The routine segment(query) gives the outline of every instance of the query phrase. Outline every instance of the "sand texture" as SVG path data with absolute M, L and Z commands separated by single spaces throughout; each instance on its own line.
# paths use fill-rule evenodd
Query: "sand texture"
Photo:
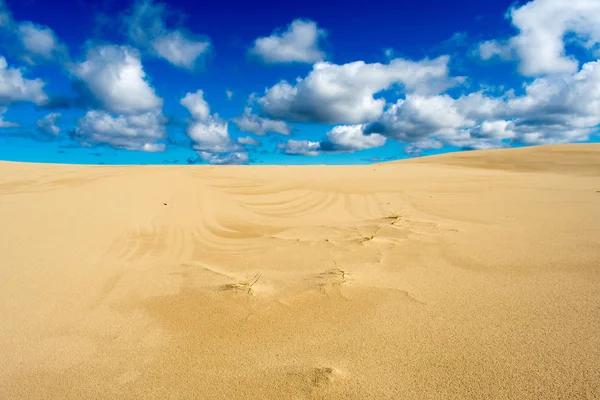
M 139 166 L 120 167 L 0 163 L 0 400 L 27 399 L 579 399 L 600 399 L 600 144 L 585 144 L 460 153 L 368 166 Z

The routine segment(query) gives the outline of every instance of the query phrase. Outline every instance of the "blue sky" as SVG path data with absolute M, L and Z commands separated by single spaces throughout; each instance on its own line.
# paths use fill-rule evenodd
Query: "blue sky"
M 347 164 L 376 162 L 449 151 L 560 143 L 598 141 L 600 113 L 600 2 L 585 0 L 482 1 L 352 2 L 222 2 L 207 7 L 196 1 L 82 1 L 0 0 L 0 159 L 9 160 L 72 163 L 140 164 L 235 163 L 268 164 Z

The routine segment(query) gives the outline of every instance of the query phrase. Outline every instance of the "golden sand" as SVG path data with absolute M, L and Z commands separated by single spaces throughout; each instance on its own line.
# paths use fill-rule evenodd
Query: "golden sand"
M 120 167 L 0 163 L 0 399 L 465 399 L 567 399 L 600 398 L 600 144 L 586 144 L 461 153 L 367 166 L 216 166 L 148 166 Z

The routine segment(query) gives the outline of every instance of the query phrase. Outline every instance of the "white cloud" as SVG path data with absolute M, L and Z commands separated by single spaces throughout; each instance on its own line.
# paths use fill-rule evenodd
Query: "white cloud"
M 434 148 L 439 148 L 441 142 L 447 145 L 470 148 L 480 148 L 501 147 L 503 139 L 510 139 L 514 137 L 512 133 L 508 136 L 508 129 L 509 123 L 500 119 L 506 117 L 506 103 L 501 99 L 485 97 L 480 93 L 474 93 L 455 99 L 447 95 L 428 96 L 412 95 L 390 106 L 377 122 L 366 126 L 365 133 L 377 133 L 408 144 L 406 151 L 410 153 L 419 153 L 421 149 Z M 506 135 L 500 133 L 502 127 Z
M 56 125 L 56 121 L 62 116 L 58 113 L 50 113 L 41 119 L 36 122 L 38 129 L 42 132 L 46 134 L 53 135 L 57 136 L 60 132 L 60 128 Z
M 494 121 L 484 121 L 480 123 L 479 130 L 479 135 L 482 137 L 497 139 L 513 139 L 515 136 L 515 132 L 511 128 L 512 124 L 510 121 L 502 120 L 498 120 Z
M 197 150 L 215 153 L 228 152 L 239 150 L 239 146 L 234 143 L 228 133 L 228 124 L 227 122 L 216 117 L 212 117 L 207 121 L 194 121 L 188 126 L 187 131 L 188 136 L 194 141 L 193 149 Z
M 237 140 L 238 143 L 244 145 L 254 146 L 258 146 L 262 143 L 261 142 L 249 136 L 245 136 L 247 137 L 238 137 Z
M 180 104 L 187 108 L 190 113 L 195 120 L 202 121 L 207 121 L 210 116 L 210 108 L 208 104 L 204 99 L 202 90 L 198 90 L 197 92 L 193 93 L 188 93 L 180 100 Z
M 512 47 L 509 43 L 502 43 L 498 41 L 494 40 L 491 40 L 480 43 L 478 47 L 478 53 L 482 60 L 488 60 L 497 56 L 498 57 L 503 60 L 509 60 L 513 58 L 513 53 L 514 49 Z
M 226 89 L 225 92 L 226 96 L 228 100 L 232 100 L 233 96 L 234 96 L 234 92 L 230 90 Z
M 133 2 L 132 6 L 123 17 L 123 26 L 128 36 L 134 43 L 146 45 L 166 31 L 165 22 L 166 5 L 163 3 L 155 3 L 151 0 L 142 0 Z
M 5 58 L 0 56 L 0 106 L 9 104 L 14 102 L 27 101 L 40 105 L 44 104 L 49 100 L 44 90 L 45 83 L 39 79 L 30 80 L 23 77 L 21 70 L 14 68 L 9 68 Z
M 418 140 L 429 135 L 436 134 L 446 130 L 450 130 L 475 126 L 475 121 L 470 119 L 460 110 L 456 100 L 447 95 L 432 96 L 410 95 L 406 99 L 401 100 L 389 107 L 378 122 L 367 127 L 366 132 L 384 134 L 396 140 L 407 142 Z
M 19 33 L 24 46 L 30 52 L 38 54 L 46 58 L 50 58 L 53 50 L 54 50 L 57 41 L 53 31 L 50 29 L 37 26 L 32 23 L 24 23 L 19 26 Z
M 162 99 L 156 96 L 155 92 L 148 82 L 140 60 L 139 54 L 131 48 L 113 45 L 104 45 L 90 48 L 86 60 L 80 63 L 72 65 L 71 72 L 85 83 L 89 91 L 102 105 L 108 111 L 119 114 L 132 114 L 149 112 L 162 106 Z
M 28 59 L 33 62 L 32 57 L 38 56 L 47 60 L 58 58 L 58 59 L 67 57 L 67 47 L 59 41 L 52 29 L 47 27 L 34 24 L 30 22 L 24 22 L 18 25 L 18 34 L 21 42 L 24 48 L 29 54 Z
M 517 53 L 520 60 L 519 70 L 525 75 L 530 76 L 559 73 L 575 73 L 578 69 L 578 62 L 573 56 L 566 53 L 565 44 L 566 37 L 572 38 L 571 43 L 575 43 L 589 50 L 597 49 L 600 39 L 600 2 L 593 0 L 534 0 L 519 7 L 511 8 L 509 14 L 512 23 L 519 33 L 505 42 L 491 41 L 482 43 L 479 48 L 481 58 L 488 59 L 497 55 L 505 59 L 512 58 L 513 51 Z
M 165 138 L 165 119 L 161 112 L 163 100 L 157 96 L 147 80 L 138 52 L 128 47 L 113 45 L 102 45 L 89 48 L 85 62 L 70 65 L 70 71 L 85 84 L 88 91 L 94 97 L 102 109 L 89 111 L 79 121 L 73 136 L 83 142 L 90 144 L 104 144 L 128 150 L 155 152 L 163 151 L 166 146 L 158 141 Z
M 0 128 L 14 128 L 19 127 L 21 126 L 17 123 L 6 121 L 3 119 L 3 115 L 6 111 L 7 110 L 6 107 L 0 107 Z
M 87 112 L 85 116 L 79 120 L 79 125 L 74 134 L 75 138 L 87 143 L 106 144 L 111 146 L 128 150 L 133 150 L 151 152 L 158 152 L 165 150 L 165 145 L 157 142 L 165 137 L 165 120 L 159 111 L 152 111 L 136 115 L 122 115 L 115 117 L 104 111 L 93 110 Z
M 291 129 L 285 121 L 274 120 L 260 117 L 252 113 L 251 109 L 247 107 L 241 116 L 233 119 L 233 120 L 241 131 L 246 132 L 250 132 L 259 135 L 264 135 L 270 132 L 288 135 L 291 133 Z
M 284 153 L 290 155 L 316 156 L 322 153 L 321 145 L 320 142 L 311 141 L 307 140 L 296 140 L 290 139 L 284 144 L 280 146 Z
M 364 126 L 362 125 L 343 125 L 334 127 L 331 131 L 327 133 L 327 143 L 330 143 L 333 150 L 338 151 L 353 151 L 374 148 L 383 146 L 386 142 L 386 137 L 375 133 L 367 135 L 363 134 Z
M 577 68 L 577 61 L 565 54 L 564 42 L 563 38 L 568 33 L 573 33 L 584 40 L 588 46 L 600 42 L 600 2 L 587 0 L 536 0 L 511 11 L 512 22 L 521 32 L 511 40 L 522 60 L 521 69 L 525 74 L 530 75 L 559 72 L 575 72 Z
M 192 118 L 186 130 L 187 134 L 194 142 L 193 148 L 203 152 L 216 153 L 234 152 L 240 150 L 240 146 L 235 143 L 231 138 L 228 131 L 228 123 L 220 118 L 217 114 L 210 116 L 210 109 L 208 103 L 204 100 L 202 89 L 194 93 L 187 93 L 185 97 L 181 99 L 180 103 L 190 111 Z
M 46 26 L 35 24 L 29 21 L 17 22 L 13 19 L 12 15 L 2 0 L 0 0 L 0 29 L 7 33 L 9 37 L 4 37 L 3 40 L 14 41 L 19 44 L 19 56 L 28 63 L 34 64 L 41 59 L 46 60 L 56 59 L 63 60 L 68 58 L 68 51 L 67 46 L 60 42 L 53 30 Z
M 490 97 L 478 92 L 465 95 L 455 99 L 447 95 L 430 96 L 410 95 L 390 106 L 376 123 L 369 124 L 365 129 L 365 133 L 378 133 L 402 142 L 409 143 L 411 152 L 439 142 L 456 147 L 479 148 L 503 147 L 511 143 L 538 144 L 565 143 L 586 140 L 597 131 L 600 123 L 600 60 L 584 64 L 579 72 L 568 75 L 553 75 L 536 79 L 525 87 L 525 95 L 515 96 L 511 93 L 501 97 Z
M 351 153 L 357 151 L 384 146 L 386 142 L 386 137 L 377 133 L 369 134 L 364 134 L 365 125 L 344 125 L 337 126 L 327 133 L 325 140 L 319 142 L 306 140 L 290 140 L 279 147 L 285 154 L 294 155 L 316 156 L 323 153 Z
M 600 115 L 598 111 L 600 107 L 600 61 L 585 63 L 578 72 L 567 76 L 551 76 L 537 79 L 527 86 L 525 96 L 512 98 L 507 101 L 508 112 L 514 119 L 511 128 L 523 142 L 533 144 L 563 143 L 587 139 L 590 134 L 597 131 L 600 124 Z
M 286 63 L 290 62 L 311 63 L 325 59 L 325 54 L 319 47 L 319 42 L 326 37 L 327 33 L 326 31 L 318 27 L 316 22 L 308 20 L 296 19 L 283 30 L 276 30 L 270 36 L 266 37 L 257 38 L 249 52 L 258 57 L 267 63 Z
M 171 64 L 188 69 L 193 69 L 199 56 L 207 52 L 211 44 L 207 41 L 196 41 L 191 39 L 181 31 L 177 30 L 163 34 L 152 41 L 152 45 L 158 55 L 170 62 Z
M 294 87 L 285 80 L 264 91 L 265 95 L 257 100 L 264 114 L 273 118 L 291 121 L 339 124 L 354 124 L 376 120 L 381 114 L 385 105 L 385 100 L 381 98 L 375 99 L 374 94 L 390 88 L 394 84 L 402 85 L 404 90 L 409 93 L 439 93 L 461 81 L 460 77 L 452 79 L 448 77 L 448 56 L 444 56 L 431 60 L 426 59 L 418 62 L 401 59 L 394 59 L 388 64 L 373 63 L 369 64 L 361 61 L 340 65 L 323 62 L 316 63 L 308 76 L 304 79 L 298 78 Z
M 420 155 L 423 150 L 430 149 L 440 149 L 444 147 L 444 143 L 436 139 L 431 138 L 427 138 L 416 142 L 409 145 L 405 147 L 404 151 L 408 154 L 415 155 Z
M 183 28 L 167 29 L 166 24 L 166 5 L 161 3 L 155 3 L 151 0 L 140 0 L 134 3 L 128 14 L 123 17 L 123 24 L 130 40 L 136 45 L 149 51 L 153 54 L 166 60 L 176 66 L 188 69 L 194 69 L 198 60 L 209 52 L 211 44 L 208 38 L 192 34 Z
M 247 152 L 234 152 L 226 154 L 215 154 L 208 152 L 204 152 L 200 151 L 199 155 L 202 160 L 210 163 L 211 164 L 223 165 L 228 164 L 245 164 L 249 162 L 249 157 Z

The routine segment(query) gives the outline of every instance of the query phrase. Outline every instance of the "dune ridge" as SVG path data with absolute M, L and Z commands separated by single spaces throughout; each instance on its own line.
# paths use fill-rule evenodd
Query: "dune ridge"
M 0 399 L 233 399 L 325 399 L 600 398 L 600 144 L 585 144 L 468 152 L 364 166 L 96 166 L 35 164 L 0 162 L 0 335 Z

